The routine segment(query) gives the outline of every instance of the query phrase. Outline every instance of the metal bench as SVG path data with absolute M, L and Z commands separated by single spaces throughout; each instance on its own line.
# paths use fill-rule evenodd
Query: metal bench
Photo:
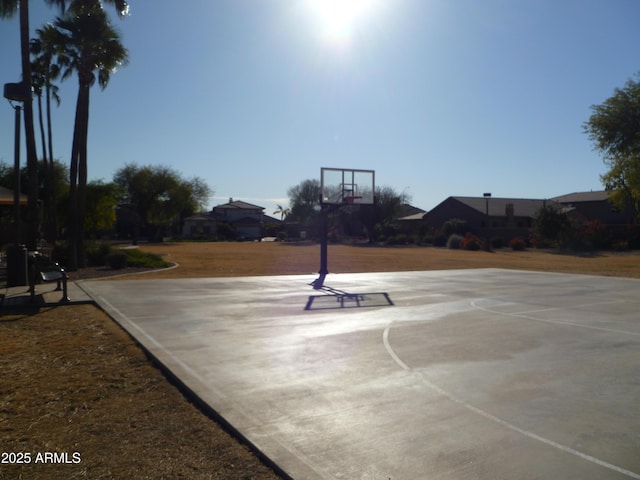
M 69 302 L 67 283 L 68 277 L 64 268 L 56 262 L 52 262 L 50 258 L 37 252 L 29 252 L 30 274 L 30 284 L 31 302 L 35 300 L 36 286 L 35 285 L 38 278 L 41 282 L 57 282 L 57 286 L 54 291 L 58 291 L 62 290 L 62 296 L 60 303 Z

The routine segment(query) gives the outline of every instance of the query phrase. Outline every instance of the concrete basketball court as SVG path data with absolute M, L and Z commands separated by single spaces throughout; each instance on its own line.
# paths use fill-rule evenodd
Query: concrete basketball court
M 78 284 L 189 388 L 285 472 L 295 479 L 402 480 L 429 479 L 640 479 L 640 280 L 490 269 L 440 271 L 327 275 L 324 291 L 310 288 L 314 275 L 175 280 L 88 281 Z

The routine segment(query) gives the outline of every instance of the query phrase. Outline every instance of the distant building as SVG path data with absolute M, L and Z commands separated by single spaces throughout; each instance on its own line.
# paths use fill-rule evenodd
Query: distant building
M 262 228 L 265 223 L 280 224 L 280 220 L 264 215 L 264 207 L 241 201 L 230 199 L 228 203 L 214 207 L 211 212 L 198 214 L 185 219 L 182 233 L 184 238 L 207 238 L 216 236 L 221 225 L 228 226 L 238 239 L 260 239 L 262 235 Z
M 630 204 L 623 210 L 616 209 L 610 201 L 608 191 L 590 191 L 588 192 L 577 192 L 552 198 L 551 200 L 556 202 L 562 205 L 569 216 L 571 220 L 579 224 L 584 224 L 590 221 L 596 220 L 600 222 L 604 225 L 613 226 L 623 226 L 634 222 L 634 213 Z
M 450 219 L 459 219 L 465 221 L 467 230 L 484 238 L 501 237 L 506 241 L 516 237 L 528 238 L 529 230 L 532 226 L 534 217 L 537 211 L 544 206 L 547 200 L 491 197 L 473 197 L 453 196 L 446 199 L 423 216 L 424 220 L 432 227 L 439 228 Z
M 557 204 L 575 225 L 582 225 L 595 220 L 613 230 L 620 230 L 633 223 L 634 217 L 633 210 L 630 206 L 622 211 L 617 210 L 610 202 L 608 191 L 591 191 L 589 192 L 578 192 L 559 196 L 549 199 L 530 199 L 487 197 L 473 197 L 453 196 L 446 199 L 422 217 L 430 227 L 440 228 L 446 221 L 456 218 L 465 221 L 468 231 L 485 238 L 501 237 L 507 242 L 516 236 L 527 238 L 533 225 L 533 220 L 538 210 L 547 204 Z

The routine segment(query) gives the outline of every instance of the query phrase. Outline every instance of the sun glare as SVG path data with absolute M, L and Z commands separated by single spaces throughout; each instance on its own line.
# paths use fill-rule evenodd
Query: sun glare
M 363 19 L 374 10 L 379 0 L 310 0 L 310 6 L 318 22 L 323 36 L 325 40 L 338 46 L 345 46 L 349 44 L 354 34 L 355 30 Z

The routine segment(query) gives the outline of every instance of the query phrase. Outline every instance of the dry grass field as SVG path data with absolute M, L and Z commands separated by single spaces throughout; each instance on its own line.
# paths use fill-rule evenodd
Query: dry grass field
M 0 479 L 160 479 L 164 478 L 261 480 L 280 478 L 246 447 L 188 401 L 145 356 L 135 343 L 102 312 L 92 305 L 74 305 L 3 312 L 0 316 L 0 423 L 0 461 L 26 460 L 26 453 L 30 454 L 30 463 L 15 464 L 0 463 Z M 333 245 L 329 247 L 329 269 L 332 273 L 494 267 L 640 278 L 640 253 L 597 254 L 582 256 L 533 251 L 470 252 L 418 247 L 394 248 Z M 310 274 L 319 268 L 319 246 L 310 244 L 265 243 L 186 243 L 143 245 L 144 250 L 161 254 L 166 260 L 179 264 L 178 268 L 115 278 L 134 279 L 243 276 L 250 275 Z M 83 278 L 97 272 L 89 270 L 76 274 Z M 69 463 L 42 463 L 47 458 Z
M 453 250 L 427 247 L 385 247 L 362 245 L 330 245 L 328 249 L 328 268 L 331 273 L 456 269 L 489 267 L 631 277 L 640 278 L 640 253 L 600 253 L 580 255 L 564 254 L 532 250 L 518 252 L 506 249 L 494 252 Z M 213 277 L 264 275 L 308 274 L 319 271 L 320 247 L 315 244 L 301 243 L 254 242 L 250 243 L 173 243 L 144 246 L 144 250 L 162 255 L 168 261 L 178 263 L 181 267 L 174 270 L 160 271 L 143 275 L 144 279 L 161 278 Z

